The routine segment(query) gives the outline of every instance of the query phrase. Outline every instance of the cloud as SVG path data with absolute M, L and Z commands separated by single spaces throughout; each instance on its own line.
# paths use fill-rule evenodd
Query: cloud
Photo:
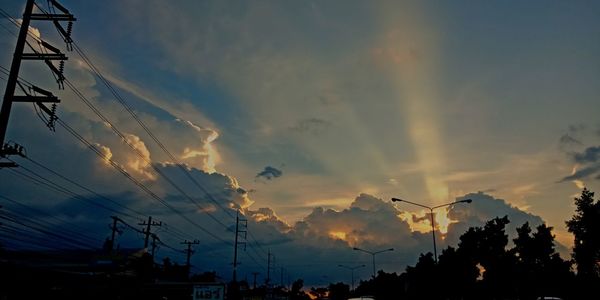
M 562 182 L 576 180 L 580 180 L 589 178 L 597 174 L 596 179 L 600 179 L 597 177 L 600 176 L 600 164 L 593 164 L 595 165 L 585 167 L 580 169 L 575 169 L 575 172 L 571 175 L 564 177 L 558 182 Z
M 468 227 L 484 225 L 486 221 L 496 217 L 508 216 L 510 223 L 507 227 L 506 233 L 510 236 L 516 234 L 516 228 L 528 221 L 531 226 L 536 226 L 544 223 L 544 220 L 540 217 L 531 213 L 526 212 L 516 207 L 511 205 L 506 201 L 502 199 L 498 199 L 488 194 L 481 192 L 470 193 L 456 199 L 458 200 L 467 199 L 473 199 L 470 204 L 453 205 L 448 211 L 448 218 L 458 221 L 449 225 L 449 230 L 446 240 L 450 243 L 456 243 L 460 235 L 466 231 Z
M 169 178 L 176 183 L 183 190 L 190 194 L 194 199 L 203 204 L 207 204 L 216 202 L 221 206 L 231 209 L 236 208 L 245 208 L 249 206 L 253 203 L 249 198 L 248 192 L 240 186 L 236 179 L 230 176 L 216 172 L 211 173 L 184 165 L 179 165 L 168 163 L 163 164 L 158 164 L 157 167 Z M 167 195 L 172 199 L 177 199 L 181 201 L 187 201 L 178 191 L 159 178 L 156 185 L 160 185 L 163 189 L 163 193 Z M 193 182 L 181 169 L 185 169 L 189 176 L 195 180 Z
M 580 146 L 578 145 L 583 145 L 582 142 L 577 139 L 571 135 L 567 133 L 560 137 L 559 141 L 559 145 L 560 143 L 561 147 L 575 145 Z
M 219 137 L 218 132 L 212 129 L 201 127 L 189 121 L 179 119 L 175 119 L 175 123 L 176 127 L 182 136 L 188 138 L 187 143 L 186 143 L 179 147 L 180 156 L 179 157 L 183 162 L 195 167 L 199 168 L 208 172 L 216 172 L 216 166 L 221 160 L 220 155 L 213 142 Z
M 571 157 L 577 164 L 574 166 L 571 174 L 562 178 L 559 182 L 571 181 L 575 181 L 576 185 L 580 186 L 584 185 L 582 180 L 592 177 L 596 179 L 600 179 L 600 146 L 592 146 L 588 147 L 581 152 L 576 152 L 568 153 Z
M 126 141 L 141 155 L 129 156 L 126 163 L 127 169 L 131 170 L 148 180 L 156 180 L 156 175 L 150 170 L 151 166 L 149 162 L 151 162 L 150 153 L 144 142 L 137 136 L 132 134 L 125 134 Z
M 308 119 L 304 119 L 300 120 L 293 126 L 289 129 L 301 133 L 309 133 L 315 135 L 319 135 L 326 131 L 333 124 L 326 120 L 315 118 L 310 118 Z
M 316 208 L 300 222 L 294 226 L 295 233 L 303 238 L 321 240 L 325 239 L 342 240 L 349 246 L 377 246 L 388 245 L 402 241 L 407 246 L 411 244 L 412 234 L 408 225 L 397 216 L 398 212 L 391 204 L 367 194 L 360 194 L 352 203 L 349 208 L 338 211 L 331 209 Z
M 288 232 L 291 228 L 291 226 L 277 216 L 274 211 L 270 208 L 266 207 L 263 207 L 256 210 L 249 209 L 245 210 L 245 214 L 255 222 L 261 224 L 270 224 L 278 231 L 282 233 Z
M 263 171 L 260 172 L 254 177 L 258 179 L 263 178 L 267 180 L 272 180 L 273 178 L 277 178 L 283 176 L 283 172 L 280 170 L 274 167 L 268 166 L 266 166 Z
M 584 150 L 584 152 L 580 153 L 574 153 L 573 157 L 576 162 L 584 164 L 585 163 L 594 163 L 599 161 L 600 159 L 600 146 L 596 146 L 592 147 L 589 147 Z

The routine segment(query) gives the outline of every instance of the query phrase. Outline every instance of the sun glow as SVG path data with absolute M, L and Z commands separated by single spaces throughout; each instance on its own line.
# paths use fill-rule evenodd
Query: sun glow
M 415 152 L 419 170 L 422 175 L 426 190 L 431 200 L 438 202 L 448 199 L 449 195 L 448 185 L 444 178 L 447 170 L 447 162 L 444 150 L 445 143 L 441 133 L 443 126 L 440 115 L 439 103 L 445 97 L 439 93 L 439 83 L 437 79 L 439 66 L 439 47 L 437 41 L 437 32 L 425 20 L 419 7 L 415 6 L 403 19 L 392 17 L 383 19 L 391 30 L 384 34 L 380 43 L 373 51 L 374 58 L 383 68 L 388 70 L 397 87 L 398 111 L 399 115 L 403 116 L 412 147 Z
M 422 210 L 416 213 L 406 212 L 401 212 L 398 216 L 399 218 L 408 223 L 410 227 L 413 232 L 417 232 L 424 233 L 431 232 L 431 219 L 430 212 L 426 210 Z M 450 225 L 459 221 L 453 220 L 449 218 L 447 210 L 441 209 L 434 212 L 435 229 L 442 234 L 446 234 Z
M 440 231 L 440 233 L 445 234 L 448 232 L 448 228 L 450 224 L 456 223 L 459 221 L 450 219 L 448 215 L 448 210 L 443 210 L 437 211 L 435 214 L 436 229 Z
M 331 238 L 337 239 L 346 240 L 346 233 L 341 231 L 330 231 L 329 234 Z

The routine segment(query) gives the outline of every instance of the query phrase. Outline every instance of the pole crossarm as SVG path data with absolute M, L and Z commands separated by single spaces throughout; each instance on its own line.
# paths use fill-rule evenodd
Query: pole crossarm
M 24 60 L 68 60 L 68 56 L 67 58 L 65 54 L 59 53 L 61 54 L 45 53 L 23 53 L 20 57 Z
M 71 14 L 31 14 L 31 20 L 50 20 L 55 21 L 53 20 L 60 21 L 76 21 L 77 19 Z
M 36 102 L 55 103 L 59 103 L 61 102 L 58 98 L 54 96 L 50 97 L 46 96 L 13 96 L 13 102 L 29 102 L 27 103 Z

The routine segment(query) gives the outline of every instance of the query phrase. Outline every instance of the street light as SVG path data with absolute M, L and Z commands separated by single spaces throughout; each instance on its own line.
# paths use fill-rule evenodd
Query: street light
M 431 221 L 432 231 L 433 242 L 434 254 L 434 258 L 436 265 L 437 263 L 437 251 L 436 247 L 435 228 L 434 218 L 433 211 L 435 209 L 452 205 L 460 203 L 470 203 L 473 201 L 470 199 L 465 199 L 449 203 L 431 207 L 416 203 L 401 199 L 397 198 L 391 198 L 392 202 L 404 202 L 421 207 L 426 208 L 430 210 Z
M 361 251 L 372 255 L 373 273 L 373 277 L 374 279 L 376 274 L 375 263 L 375 255 L 380 253 L 389 251 L 393 251 L 395 249 L 391 248 L 374 252 L 354 247 L 353 250 Z
M 363 267 L 367 266 L 365 264 L 361 265 L 352 267 L 343 265 L 340 264 L 339 267 L 345 268 L 351 270 L 351 278 L 352 290 L 354 290 L 354 270 Z

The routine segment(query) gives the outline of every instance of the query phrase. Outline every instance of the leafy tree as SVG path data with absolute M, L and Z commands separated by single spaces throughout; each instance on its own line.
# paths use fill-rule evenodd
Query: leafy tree
M 333 284 L 332 282 L 329 286 L 329 293 L 328 298 L 332 300 L 345 300 L 349 298 L 350 294 L 350 286 L 341 282 Z
M 449 247 L 443 251 L 439 258 L 438 269 L 438 278 L 443 278 L 440 281 L 440 288 L 448 299 L 464 299 L 465 297 L 469 298 L 469 295 L 475 290 L 475 286 L 480 272 L 475 259 L 464 251 L 451 247 Z
M 543 224 L 537 227 L 535 233 L 531 234 L 531 229 L 528 223 L 524 223 L 521 227 L 517 228 L 518 237 L 513 240 L 515 245 L 512 251 L 517 258 L 518 270 L 517 274 L 519 285 L 519 292 L 523 299 L 534 299 L 540 295 L 546 295 L 563 296 L 567 294 L 566 288 L 571 281 L 570 263 L 563 260 L 555 250 L 554 237 L 552 234 L 552 228 Z
M 302 279 L 298 279 L 292 283 L 292 286 L 290 292 L 290 300 L 308 300 L 311 298 L 302 290 L 303 286 L 303 281 Z
M 508 236 L 505 232 L 505 228 L 509 221 L 507 215 L 502 218 L 495 218 L 487 222 L 483 228 L 479 227 L 473 227 L 460 237 L 459 247 L 457 251 L 463 256 L 471 260 L 465 267 L 468 271 L 474 271 L 473 266 L 479 265 L 484 269 L 481 285 L 481 291 L 485 293 L 478 296 L 482 299 L 489 298 L 493 296 L 513 297 L 516 293 L 516 281 L 513 275 L 516 270 L 516 260 L 512 252 L 506 251 L 506 247 L 508 243 Z M 465 279 L 468 283 L 473 277 Z
M 379 300 L 392 300 L 403 298 L 401 297 L 404 293 L 406 285 L 406 274 L 400 276 L 395 273 L 387 273 L 381 270 L 379 270 L 375 278 L 364 281 L 361 280 L 359 285 L 355 290 L 353 294 L 357 296 L 364 296 L 369 295 L 374 297 Z
M 569 232 L 573 233 L 575 238 L 573 252 L 573 257 L 577 266 L 577 276 L 587 280 L 592 280 L 600 278 L 600 201 L 594 201 L 594 193 L 584 188 L 580 197 L 574 199 L 576 207 L 576 214 L 569 220 L 566 223 Z
M 432 282 L 438 282 L 436 265 L 431 252 L 426 253 L 428 254 L 421 254 L 418 261 L 414 267 L 409 266 L 406 268 L 407 280 L 406 293 L 410 299 L 416 299 L 423 297 L 430 299 L 433 298 L 436 289 L 431 289 Z

